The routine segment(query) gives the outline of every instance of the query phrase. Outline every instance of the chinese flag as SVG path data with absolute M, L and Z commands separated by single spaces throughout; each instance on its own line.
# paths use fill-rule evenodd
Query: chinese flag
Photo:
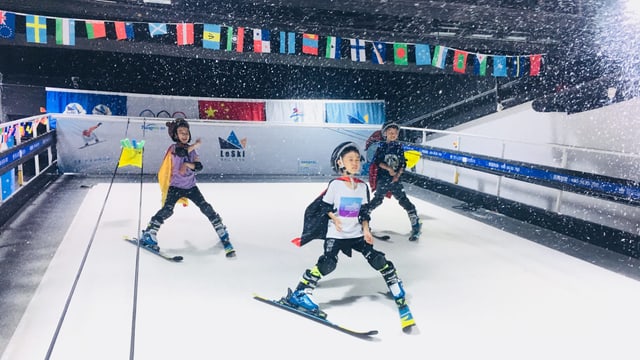
M 198 100 L 199 119 L 224 120 L 260 121 L 266 121 L 265 110 L 265 102 L 251 102 L 229 101 L 220 101 Z

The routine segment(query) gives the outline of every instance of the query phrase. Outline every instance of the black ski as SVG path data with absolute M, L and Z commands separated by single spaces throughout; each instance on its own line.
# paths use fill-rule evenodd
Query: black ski
M 390 240 L 390 236 L 388 235 L 380 235 L 372 233 L 372 236 L 377 239 L 380 240 L 386 241 Z
M 158 250 L 145 246 L 141 245 L 140 248 L 144 249 L 149 252 L 154 254 L 166 260 L 173 262 L 181 262 L 183 259 L 183 257 L 179 255 L 170 255 L 160 250 Z M 136 238 L 124 237 L 124 240 L 136 246 L 138 246 L 138 239 Z
M 282 299 L 280 300 L 276 300 L 268 299 L 255 294 L 252 296 L 257 300 L 263 302 L 299 315 L 317 322 L 334 329 L 353 336 L 364 339 L 371 339 L 373 335 L 379 334 L 377 330 L 361 331 L 356 331 L 334 323 L 322 317 L 300 310 L 289 305 Z

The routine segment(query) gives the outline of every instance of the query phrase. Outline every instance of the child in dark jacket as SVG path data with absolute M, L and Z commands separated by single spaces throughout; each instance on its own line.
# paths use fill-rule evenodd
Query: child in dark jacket
M 400 181 L 400 178 L 406 166 L 406 161 L 402 144 L 397 141 L 399 133 L 399 126 L 393 122 L 383 127 L 382 131 L 385 141 L 379 145 L 375 153 L 372 163 L 378 166 L 376 182 L 375 194 L 367 208 L 368 215 L 382 203 L 386 194 L 389 193 L 395 197 L 398 201 L 400 206 L 404 208 L 408 215 L 412 229 L 409 240 L 414 241 L 418 240 L 421 233 L 421 221 L 417 214 L 415 206 L 408 198 Z

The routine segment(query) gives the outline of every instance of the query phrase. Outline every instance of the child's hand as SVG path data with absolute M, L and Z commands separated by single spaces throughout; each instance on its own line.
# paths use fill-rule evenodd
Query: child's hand
M 363 229 L 364 239 L 366 243 L 373 245 L 373 238 L 372 234 L 370 230 L 367 225 L 367 227 L 363 227 Z
M 337 231 L 342 232 L 342 229 L 341 220 L 337 217 L 333 219 L 333 221 Z

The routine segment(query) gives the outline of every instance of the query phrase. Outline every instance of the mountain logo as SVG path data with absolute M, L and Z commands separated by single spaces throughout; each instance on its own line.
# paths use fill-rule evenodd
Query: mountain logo
M 245 157 L 245 151 L 247 142 L 246 138 L 239 140 L 234 131 L 231 132 L 227 138 L 228 139 L 218 138 L 220 147 L 220 158 L 223 160 L 236 160 L 243 161 Z

